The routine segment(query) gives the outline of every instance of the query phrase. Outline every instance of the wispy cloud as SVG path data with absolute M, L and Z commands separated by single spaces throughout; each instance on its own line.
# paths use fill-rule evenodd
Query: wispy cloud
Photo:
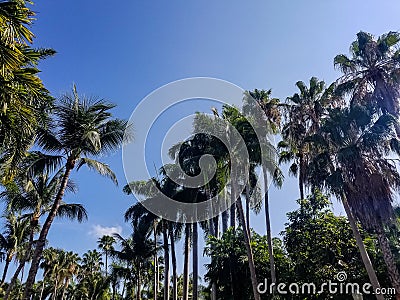
M 111 235 L 115 233 L 120 234 L 122 233 L 122 227 L 118 225 L 113 227 L 109 227 L 98 225 L 93 225 L 91 230 L 89 232 L 90 235 L 94 236 L 99 238 L 105 235 Z

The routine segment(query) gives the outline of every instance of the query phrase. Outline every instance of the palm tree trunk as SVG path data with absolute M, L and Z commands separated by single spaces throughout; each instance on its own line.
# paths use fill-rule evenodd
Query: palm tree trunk
M 219 231 L 218 216 L 217 216 L 212 219 L 210 219 L 210 224 L 212 229 L 213 229 L 211 234 L 215 237 L 218 238 L 219 236 Z M 213 279 L 212 283 L 211 292 L 211 300 L 217 300 L 217 285 L 215 281 Z M 214 262 L 214 258 L 212 257 L 211 257 L 211 263 L 213 266 Z
M 124 296 L 126 288 L 126 277 L 124 276 L 123 285 L 122 292 L 122 296 L 124 299 Z
M 107 278 L 108 275 L 108 250 L 106 250 L 105 253 L 105 274 Z
M 50 210 L 40 233 L 33 256 L 28 276 L 25 287 L 23 298 L 25 300 L 29 300 L 32 293 L 32 289 L 39 266 L 40 258 L 42 254 L 46 241 L 46 239 L 52 223 L 57 214 L 60 204 L 64 195 L 65 191 L 71 172 L 75 165 L 75 160 L 69 158 L 66 164 L 66 170 L 62 179 L 59 191 Z
M 245 190 L 246 195 L 245 199 L 246 205 L 246 228 L 249 235 L 250 236 L 251 236 L 250 227 L 250 197 L 249 188 L 249 184 L 247 184 Z
M 69 284 L 69 279 L 66 279 L 65 284 L 64 284 L 62 293 L 61 300 L 64 300 L 67 288 Z
M 166 221 L 164 219 L 163 222 L 163 238 L 164 258 L 164 300 L 169 300 L 169 290 L 170 285 L 169 270 L 169 250 L 168 237 Z
M 270 264 L 271 280 L 274 285 L 277 281 L 276 276 L 275 265 L 273 248 L 272 241 L 272 236 L 270 219 L 269 204 L 269 200 L 268 187 L 269 189 L 267 174 L 267 169 L 263 166 L 264 188 L 265 197 L 264 202 L 265 211 L 266 229 L 268 248 L 269 258 Z
M 226 211 L 222 212 L 222 234 L 223 234 L 227 231 L 228 225 L 228 213 L 229 212 Z
M 386 236 L 382 225 L 381 227 L 376 229 L 378 241 L 383 255 L 384 260 L 388 270 L 389 276 L 392 286 L 396 289 L 396 293 L 397 297 L 400 297 L 400 277 L 399 272 L 397 268 L 395 260 L 391 250 L 389 242 Z
M 187 223 L 185 226 L 185 242 L 184 261 L 183 282 L 183 300 L 188 300 L 189 298 L 189 271 L 190 251 L 190 242 L 191 228 L 191 224 Z
M 259 294 L 257 289 L 258 285 L 253 255 L 252 250 L 250 243 L 250 238 L 247 231 L 245 219 L 241 201 L 240 197 L 237 201 L 237 206 L 239 215 L 239 219 L 243 230 L 247 255 L 248 257 L 248 261 L 251 277 L 252 286 L 254 298 L 256 300 L 260 300 L 260 294 Z
M 172 299 L 175 300 L 177 300 L 178 295 L 177 294 L 177 264 L 176 260 L 175 243 L 175 238 L 171 222 L 169 227 L 170 229 L 170 236 L 171 248 L 172 268 L 172 273 L 173 291 L 173 295 Z
M 193 236 L 193 262 L 192 260 L 193 266 L 192 265 L 193 270 L 193 274 L 192 272 L 193 278 L 192 289 L 192 300 L 197 300 L 198 298 L 198 227 L 197 223 L 193 223 L 193 228 L 192 232 Z
M 12 259 L 12 256 L 8 255 L 8 257 L 7 257 L 3 272 L 0 286 L 3 286 L 8 271 L 9 265 Z
M 351 211 L 345 195 L 343 193 L 342 198 L 342 202 L 348 219 L 354 236 L 362 258 L 362 260 L 367 271 L 367 273 L 374 290 L 380 289 L 380 285 L 374 269 L 368 254 L 365 248 L 365 246 L 359 231 L 355 220 Z M 384 296 L 376 294 L 376 298 L 379 300 L 384 300 Z
M 43 278 L 41 290 L 39 300 L 42 300 L 43 299 L 43 295 L 45 284 L 44 278 Z
M 299 156 L 299 182 L 298 180 L 299 185 L 300 197 L 302 199 L 304 199 L 305 195 L 304 197 L 304 157 L 303 153 L 300 153 Z
M 140 265 L 139 263 L 139 267 L 137 273 L 137 281 L 136 298 L 137 300 L 141 300 L 141 278 Z
M 219 225 L 219 217 L 218 215 L 214 217 L 213 220 L 214 230 L 216 239 L 217 237 L 218 239 L 220 234 L 218 233 L 220 232 Z
M 8 300 L 8 298 L 14 286 L 19 274 L 24 267 L 25 263 L 25 257 L 24 260 L 20 261 L 20 262 L 14 274 L 6 291 L 6 293 L 3 299 L 6 300 Z
M 157 254 L 157 251 L 155 251 L 154 256 L 154 300 L 157 300 L 158 293 L 159 279 L 159 274 Z M 155 221 L 153 225 L 154 239 L 154 248 L 157 249 L 157 236 L 156 223 Z
M 230 208 L 230 228 L 231 226 L 234 230 L 236 226 L 236 207 L 234 203 L 233 203 Z
M 57 296 L 57 287 L 58 283 L 56 279 L 55 281 L 54 288 L 53 292 L 52 299 L 55 300 Z

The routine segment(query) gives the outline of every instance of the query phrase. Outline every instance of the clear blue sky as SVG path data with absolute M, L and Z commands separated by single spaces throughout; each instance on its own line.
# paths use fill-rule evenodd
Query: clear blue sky
M 41 64 L 41 77 L 47 87 L 55 97 L 71 89 L 72 83 L 76 83 L 79 92 L 106 98 L 117 104 L 115 115 L 121 118 L 128 118 L 138 102 L 155 89 L 169 82 L 187 77 L 202 76 L 221 78 L 247 89 L 273 89 L 273 96 L 283 99 L 296 92 L 295 82 L 299 80 L 308 81 L 311 76 L 315 76 L 329 83 L 339 76 L 333 67 L 333 59 L 336 54 L 347 52 L 358 31 L 363 30 L 377 35 L 393 30 L 400 31 L 400 3 L 396 0 L 379 1 L 365 0 L 313 0 L 295 1 L 291 0 L 273 1 L 258 0 L 248 1 L 177 1 L 76 1 L 59 0 L 55 1 L 37 1 L 33 8 L 38 14 L 33 30 L 37 37 L 34 45 L 38 47 L 52 47 L 59 53 Z M 81 253 L 96 246 L 96 238 L 93 234 L 95 226 L 99 230 L 104 227 L 121 227 L 124 235 L 129 234 L 129 227 L 124 224 L 122 214 L 133 201 L 120 191 L 125 183 L 120 152 L 105 159 L 117 173 L 121 187 L 115 187 L 111 182 L 93 173 L 83 170 L 73 175 L 80 189 L 77 195 L 67 197 L 67 201 L 83 202 L 89 211 L 89 221 L 81 225 L 65 221 L 57 221 L 49 234 L 50 245 L 61 247 Z M 282 230 L 286 221 L 285 213 L 296 208 L 295 201 L 298 195 L 295 179 L 288 179 L 281 191 L 271 190 L 272 227 L 275 236 Z M 253 218 L 253 225 L 260 232 L 264 231 L 263 218 Z M 135 123 L 136 130 L 140 130 L 140 124 Z

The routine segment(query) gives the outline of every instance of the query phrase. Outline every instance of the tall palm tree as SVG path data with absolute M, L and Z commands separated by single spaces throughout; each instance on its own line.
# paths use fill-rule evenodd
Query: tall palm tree
M 354 234 L 370 279 L 374 288 L 379 288 L 379 284 L 357 228 L 354 218 L 360 221 L 363 227 L 373 231 L 378 235 L 378 239 L 393 287 L 399 294 L 400 286 L 400 277 L 383 229 L 385 224 L 390 223 L 393 215 L 392 203 L 395 190 L 400 188 L 400 176 L 393 161 L 387 155 L 394 151 L 398 152 L 400 143 L 395 133 L 392 129 L 397 121 L 387 114 L 376 119 L 366 107 L 354 105 L 350 108 L 338 109 L 333 109 L 318 133 L 311 138 L 315 152 L 314 157 L 307 169 L 309 184 L 326 189 L 342 201 Z
M 16 258 L 17 253 L 22 250 L 26 243 L 29 237 L 29 220 L 23 219 L 22 220 L 21 216 L 12 211 L 7 213 L 4 217 L 6 219 L 4 232 L 0 236 L 0 248 L 4 251 L 5 255 L 5 263 L 3 273 L 1 279 L 0 285 L 3 286 L 8 270 L 10 264 L 14 258 Z
M 177 193 L 179 201 L 186 202 L 190 201 L 195 203 L 203 201 L 219 194 L 219 193 L 227 181 L 226 177 L 229 169 L 233 166 L 240 166 L 239 160 L 232 161 L 232 153 L 237 154 L 235 149 L 229 149 L 213 136 L 214 130 L 220 130 L 225 134 L 226 126 L 220 127 L 216 126 L 213 130 L 208 126 L 203 126 L 210 121 L 205 117 L 199 114 L 194 123 L 195 127 L 194 132 L 200 131 L 202 133 L 196 133 L 193 137 L 178 145 L 173 147 L 170 151 L 171 156 L 179 163 L 188 175 L 193 176 L 200 174 L 200 160 L 203 155 L 207 154 L 212 155 L 217 162 L 218 167 L 214 176 L 203 186 L 199 188 L 185 188 L 181 191 Z M 259 297 L 257 290 L 257 281 L 248 232 L 241 204 L 240 192 L 235 190 L 234 183 L 231 186 L 231 194 L 233 206 L 236 206 L 239 212 L 240 225 L 244 228 L 246 241 L 246 247 L 248 251 L 249 265 L 252 276 L 252 281 L 255 298 Z M 193 249 L 193 299 L 197 299 L 198 266 L 197 251 L 198 226 L 195 221 L 192 225 Z M 231 177 L 231 182 L 238 182 L 239 176 Z M 231 140 L 231 144 L 236 146 L 236 141 Z M 231 213 L 231 219 L 235 218 L 235 214 Z
M 62 179 L 62 172 L 60 171 L 52 177 L 45 173 L 38 174 L 33 178 L 22 172 L 15 178 L 13 182 L 6 185 L 4 190 L 0 196 L 6 203 L 6 207 L 17 209 L 23 213 L 22 218 L 29 220 L 29 241 L 25 249 L 25 253 L 21 259 L 8 287 L 5 297 L 7 299 L 20 273 L 31 256 L 32 248 L 34 245 L 34 237 L 39 229 L 39 219 L 50 211 L 53 202 Z M 57 217 L 66 217 L 70 219 L 76 219 L 79 223 L 87 218 L 87 212 L 81 204 L 69 204 L 62 202 L 57 213 Z M 67 191 L 75 192 L 76 188 L 71 180 L 67 186 Z
M 253 134 L 252 144 L 256 143 L 254 148 L 259 150 L 252 152 L 251 158 L 252 162 L 257 164 L 262 167 L 264 182 L 264 202 L 266 229 L 271 275 L 271 280 L 273 284 L 277 283 L 275 265 L 275 260 L 273 251 L 269 204 L 269 187 L 268 176 L 271 175 L 274 184 L 279 187 L 282 185 L 283 177 L 277 163 L 277 154 L 276 150 L 269 140 L 270 134 L 278 134 L 281 122 L 280 101 L 276 98 L 271 98 L 271 90 L 266 90 L 256 90 L 247 92 L 244 98 L 243 113 L 248 122 L 252 119 L 252 125 L 261 137 L 261 140 Z
M 110 251 L 112 251 L 114 247 L 114 245 L 116 241 L 114 237 L 106 235 L 105 235 L 98 239 L 98 247 L 104 252 L 105 256 L 105 271 L 106 277 L 108 274 L 108 258 Z
M 117 184 L 116 176 L 106 164 L 95 160 L 89 157 L 95 157 L 114 150 L 122 145 L 124 137 L 128 139 L 129 135 L 123 136 L 127 125 L 126 121 L 113 118 L 110 111 L 114 106 L 102 100 L 94 102 L 84 98 L 80 98 L 74 85 L 72 94 L 68 94 L 61 98 L 59 104 L 55 107 L 53 116 L 49 123 L 48 127 L 41 130 L 38 135 L 38 143 L 44 150 L 57 155 L 45 155 L 42 160 L 39 160 L 36 165 L 40 165 L 39 162 L 47 161 L 50 168 L 60 164 L 64 159 L 64 172 L 61 183 L 56 196 L 40 233 L 33 256 L 24 294 L 24 299 L 28 300 L 31 294 L 31 290 L 38 270 L 39 260 L 44 247 L 46 238 L 52 223 L 57 214 L 67 186 L 70 175 L 73 169 L 80 169 L 84 164 L 101 174 L 110 178 Z
M 339 78 L 337 91 L 341 94 L 349 93 L 351 102 L 376 108 L 380 114 L 390 114 L 398 118 L 400 111 L 399 99 L 400 95 L 399 83 L 400 67 L 400 51 L 398 50 L 400 43 L 400 34 L 397 32 L 390 32 L 382 35 L 376 38 L 369 33 L 360 31 L 357 35 L 357 39 L 351 44 L 350 51 L 350 57 L 343 54 L 337 55 L 334 59 L 334 65 L 343 72 L 343 76 Z M 400 137 L 400 127 L 396 122 L 395 126 L 397 134 Z
M 192 225 L 191 223 L 187 223 L 185 224 L 184 245 L 184 255 L 182 281 L 182 299 L 184 300 L 188 300 L 189 298 L 189 271 L 190 257 L 191 235 L 191 229 Z
M 295 93 L 292 97 L 288 97 L 288 105 L 284 107 L 286 115 L 282 130 L 282 136 L 283 140 L 278 143 L 278 148 L 280 149 L 279 158 L 279 163 L 291 163 L 289 170 L 290 174 L 298 177 L 299 190 L 300 194 L 300 199 L 305 199 L 304 191 L 305 179 L 305 167 L 309 159 L 310 154 L 307 146 L 306 139 L 310 135 L 315 134 L 320 125 L 321 119 L 326 113 L 326 109 L 333 104 L 335 98 L 331 96 L 334 88 L 333 84 L 327 88 L 324 81 L 319 81 L 316 77 L 312 77 L 309 82 L 309 88 L 303 81 L 298 81 L 296 85 L 301 93 Z
M 172 299 L 174 300 L 178 300 L 178 283 L 177 264 L 176 253 L 175 244 L 181 237 L 184 226 L 180 223 L 174 223 L 170 221 L 168 224 L 169 228 L 168 229 L 170 241 L 171 254 L 172 272 L 172 290 L 173 288 Z

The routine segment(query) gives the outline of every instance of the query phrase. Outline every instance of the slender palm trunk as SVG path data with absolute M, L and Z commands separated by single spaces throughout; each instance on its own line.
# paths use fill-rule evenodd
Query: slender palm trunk
M 65 298 L 66 291 L 69 284 L 69 279 L 66 279 L 65 284 L 64 284 L 62 293 L 61 300 L 64 300 Z
M 47 275 L 47 274 L 46 270 L 44 274 L 43 273 L 42 285 L 40 295 L 39 300 L 42 300 L 43 299 L 43 295 L 45 284 L 45 279 Z
M 256 300 L 260 300 L 260 294 L 259 294 L 257 289 L 258 285 L 255 266 L 254 261 L 254 259 L 250 242 L 250 238 L 247 231 L 246 226 L 245 219 L 241 200 L 240 197 L 237 201 L 237 206 L 239 215 L 239 219 L 243 230 L 247 255 L 248 257 L 248 261 L 251 277 L 252 286 L 254 298 Z
M 157 300 L 158 293 L 159 279 L 158 261 L 157 256 L 157 251 L 155 251 L 154 256 L 154 300 Z M 155 221 L 153 225 L 154 239 L 154 248 L 157 249 L 157 237 L 156 224 Z
M 210 219 L 210 225 L 212 229 L 211 235 L 212 234 L 214 237 L 218 238 L 219 236 L 219 227 L 218 220 L 219 220 L 218 216 L 217 216 L 212 219 Z M 215 281 L 212 281 L 211 294 L 211 300 L 217 300 L 217 285 Z M 214 259 L 215 258 L 211 257 L 211 263 L 213 266 L 214 262 Z
M 222 212 L 222 234 L 223 234 L 227 231 L 228 225 L 228 217 L 229 219 L 228 213 L 229 212 L 226 211 Z
M 3 286 L 8 270 L 10 264 L 12 260 L 12 255 L 9 254 L 7 257 L 4 268 L 3 272 L 0 286 Z
M 250 197 L 249 184 L 247 184 L 245 190 L 246 195 L 245 199 L 246 205 L 246 226 L 249 236 L 251 236 L 250 227 Z
M 220 235 L 219 222 L 219 216 L 217 216 L 213 218 L 214 231 L 216 239 L 217 237 L 218 239 Z
M 192 300 L 197 300 L 198 298 L 198 225 L 197 223 L 193 223 L 193 228 L 192 232 L 193 236 L 193 262 L 192 260 L 193 266 L 193 277 L 192 290 L 193 288 L 192 295 Z
M 267 170 L 263 165 L 264 186 L 265 200 L 264 198 L 265 215 L 266 225 L 266 229 L 268 248 L 271 276 L 271 281 L 274 285 L 277 282 L 276 275 L 275 267 L 274 254 L 272 242 L 272 236 L 270 219 L 269 204 L 269 200 L 268 187 L 269 189 L 267 174 Z
M 305 195 L 304 197 L 304 157 L 303 153 L 300 153 L 299 156 L 299 182 L 298 180 L 299 186 L 300 198 L 303 199 L 304 199 Z
M 57 296 L 57 287 L 58 283 L 56 279 L 55 281 L 54 288 L 53 292 L 52 299 L 55 300 Z
M 230 228 L 231 226 L 234 230 L 236 226 L 236 207 L 234 203 L 233 203 L 230 208 Z
M 136 294 L 136 298 L 137 300 L 141 300 L 141 274 L 140 269 L 141 271 L 140 263 L 139 266 L 137 274 L 137 283 Z
M 124 296 L 126 288 L 126 277 L 124 277 L 123 283 L 122 294 L 123 299 L 124 297 Z
M 236 298 L 235 292 L 235 288 L 234 284 L 236 281 L 236 277 L 235 264 L 233 258 L 233 254 L 231 253 L 229 253 L 229 268 L 231 287 L 231 291 L 232 299 L 235 300 Z M 231 199 L 231 203 L 233 203 L 231 209 L 231 219 L 232 217 L 232 207 L 235 207 L 234 212 L 235 210 L 235 215 L 236 213 L 236 202 L 235 195 L 233 190 L 231 190 L 231 196 L 230 194 Z M 231 228 L 234 229 L 234 227 Z M 231 221 L 232 223 L 232 218 Z
M 60 204 L 64 195 L 65 191 L 71 172 L 75 165 L 75 160 L 69 158 L 66 164 L 66 170 L 62 179 L 61 185 L 50 211 L 46 219 L 39 236 L 33 256 L 28 276 L 26 283 L 25 288 L 23 299 L 25 300 L 29 300 L 32 293 L 32 289 L 39 266 L 40 258 L 42 254 L 46 241 L 46 239 L 52 223 L 57 214 Z
M 190 242 L 191 228 L 191 224 L 187 223 L 185 226 L 185 243 L 184 260 L 183 281 L 183 300 L 188 300 L 189 298 L 189 271 L 190 251 Z
M 172 299 L 175 300 L 177 300 L 178 295 L 177 294 L 177 265 L 175 247 L 175 238 L 171 222 L 169 227 L 170 229 L 170 238 L 171 248 L 172 268 L 172 281 L 173 295 Z
M 169 300 L 170 281 L 169 272 L 169 250 L 168 237 L 166 221 L 164 219 L 163 222 L 163 238 L 164 258 L 164 300 Z
M 374 290 L 380 289 L 380 285 L 374 269 L 368 254 L 365 248 L 365 246 L 359 231 L 355 220 L 351 211 L 345 195 L 342 195 L 342 202 L 354 236 L 362 258 L 362 260 L 367 271 L 367 273 Z M 376 294 L 376 298 L 379 300 L 384 300 L 384 296 Z
M 383 226 L 380 226 L 382 227 L 376 229 L 378 241 L 382 252 L 385 263 L 387 267 L 389 276 L 392 286 L 396 289 L 397 297 L 399 297 L 400 295 L 400 277 L 393 254 L 391 250 L 389 242 L 383 228 Z
M 105 274 L 107 278 L 108 275 L 108 250 L 106 250 L 105 253 Z

